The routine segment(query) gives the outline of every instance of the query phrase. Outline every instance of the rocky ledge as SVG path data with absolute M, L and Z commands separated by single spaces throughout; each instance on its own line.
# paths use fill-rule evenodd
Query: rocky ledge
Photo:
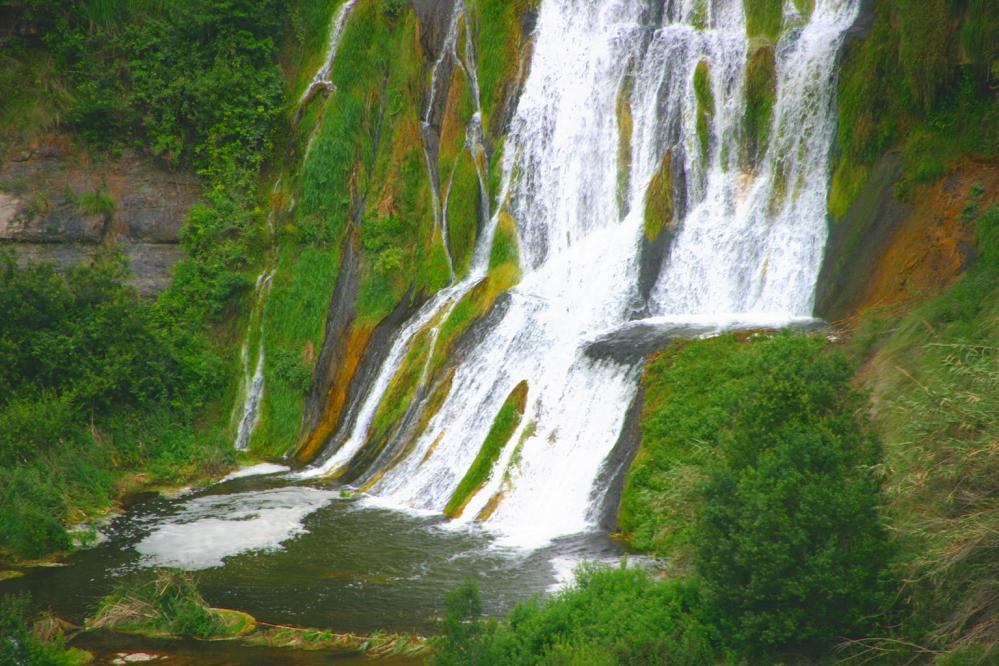
M 194 175 L 169 170 L 151 159 L 126 150 L 118 158 L 96 161 L 78 149 L 65 136 L 53 136 L 27 147 L 17 147 L 9 151 L 0 163 L 0 250 L 11 249 L 19 261 L 52 261 L 59 270 L 67 270 L 94 257 L 97 253 L 110 248 L 119 248 L 128 259 L 134 274 L 132 282 L 143 295 L 154 296 L 169 285 L 173 266 L 184 256 L 179 244 L 180 228 L 188 210 L 198 199 L 202 187 Z

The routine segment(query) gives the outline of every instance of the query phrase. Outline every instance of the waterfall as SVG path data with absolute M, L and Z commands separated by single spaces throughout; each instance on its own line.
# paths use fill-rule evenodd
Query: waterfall
M 244 396 L 240 420 L 238 422 L 234 445 L 237 450 L 246 450 L 252 435 L 259 421 L 259 408 L 263 397 L 264 383 L 265 351 L 262 320 L 264 304 L 272 282 L 273 269 L 269 269 L 258 276 L 255 289 L 255 304 L 241 352 L 241 360 L 243 369 L 242 392 Z M 256 327 L 259 334 L 257 356 L 254 371 L 250 375 L 250 357 L 249 350 L 250 340 Z
M 594 358 L 584 351 L 589 342 L 646 314 L 658 321 L 696 321 L 723 327 L 736 320 L 778 324 L 809 313 L 826 232 L 827 156 L 834 125 L 835 63 L 843 36 L 855 18 L 859 0 L 818 0 L 807 22 L 786 2 L 786 27 L 775 48 L 776 94 L 768 149 L 753 167 L 744 158 L 745 69 L 751 52 L 741 0 L 702 2 L 666 0 L 543 0 L 539 9 L 531 66 L 506 138 L 500 207 L 479 239 L 470 275 L 437 294 L 401 329 L 347 440 L 333 443 L 327 458 L 307 475 L 322 475 L 342 468 L 363 448 L 374 414 L 414 337 L 444 319 L 454 304 L 487 274 L 489 253 L 499 216 L 511 215 L 518 230 L 522 277 L 457 364 L 448 396 L 404 458 L 372 475 L 368 491 L 380 502 L 411 509 L 442 511 L 472 464 L 507 396 L 524 381 L 528 388 L 523 417 L 493 466 L 490 476 L 453 523 L 483 522 L 507 544 L 530 547 L 593 527 L 594 484 L 617 439 L 640 378 L 641 362 Z M 675 237 L 647 299 L 639 287 L 647 192 L 667 153 L 677 166 L 671 187 L 676 202 Z M 618 109 L 626 97 L 634 127 L 623 150 Z M 715 104 L 708 115 L 694 88 L 701 69 Z

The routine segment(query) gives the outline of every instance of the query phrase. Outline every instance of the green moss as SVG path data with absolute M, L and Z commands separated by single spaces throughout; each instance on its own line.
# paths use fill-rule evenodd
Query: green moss
M 378 441 L 385 440 L 394 430 L 410 407 L 429 354 L 431 338 L 429 326 L 419 333 L 419 334 L 391 380 L 384 397 L 379 405 L 372 422 L 371 439 Z
M 447 214 L 450 248 L 456 272 L 459 276 L 467 272 L 474 250 L 479 223 L 480 200 L 481 196 L 479 179 L 472 157 L 466 150 L 459 155 L 450 192 L 447 198 L 448 206 Z
M 471 325 L 486 315 L 491 309 L 500 295 L 515 285 L 520 277 L 515 223 L 510 215 L 503 211 L 496 233 L 489 272 L 486 278 L 464 296 L 452 310 L 442 325 L 431 365 L 431 373 L 436 374 L 447 359 L 454 344 Z
M 899 59 L 906 82 L 916 104 L 926 113 L 933 109 L 942 91 L 947 87 L 953 76 L 954 46 L 953 25 L 949 9 L 949 0 L 898 0 L 899 38 Z
M 763 46 L 754 50 L 747 61 L 746 72 L 746 101 L 744 117 L 744 125 L 747 138 L 746 148 L 749 163 L 754 165 L 759 163 L 767 149 L 771 129 L 773 108 L 776 95 L 776 69 L 773 46 Z
M 488 479 L 490 473 L 500 454 L 519 424 L 525 410 L 528 390 L 527 381 L 519 383 L 505 401 L 494 421 L 474 461 L 456 489 L 445 508 L 445 514 L 452 518 L 460 516 L 467 503 Z
M 633 88 L 633 78 L 629 76 L 625 78 L 618 93 L 616 105 L 616 112 L 618 128 L 618 178 L 617 197 L 619 209 L 624 213 L 630 187 L 631 159 L 631 146 L 634 124 L 630 100 Z
M 497 269 L 505 265 L 519 266 L 519 244 L 516 224 L 511 215 L 503 212 L 500 217 L 495 234 L 491 253 L 489 266 L 490 270 Z
M 996 52 L 996 44 L 999 44 L 999 14 L 995 10 L 994 3 L 989 0 L 970 0 L 964 22 L 961 26 L 959 35 L 961 47 L 967 56 L 978 70 L 982 79 L 988 79 L 990 75 L 990 69 L 999 65 L 999 59 Z
M 994 127 L 999 120 L 999 107 L 994 96 L 985 92 L 984 81 L 987 75 L 981 67 L 962 67 L 953 39 L 953 26 L 960 23 L 962 32 L 966 30 L 972 43 L 992 30 L 987 11 L 984 15 L 976 3 L 966 9 L 937 0 L 926 2 L 908 0 L 896 4 L 883 1 L 874 4 L 875 18 L 868 37 L 849 43 L 842 61 L 838 91 L 839 119 L 837 137 L 839 153 L 830 195 L 830 208 L 835 216 L 842 216 L 860 191 L 871 167 L 886 150 L 901 144 L 904 158 L 903 175 L 897 192 L 903 197 L 909 196 L 915 187 L 945 174 L 962 155 L 993 156 L 999 151 Z
M 662 162 L 651 180 L 646 196 L 646 201 L 644 215 L 644 227 L 645 235 L 648 240 L 653 240 L 673 221 L 674 213 L 672 166 L 671 162 L 672 156 L 671 151 L 667 151 Z
M 475 23 L 478 33 L 478 69 L 483 115 L 483 124 L 493 138 L 502 133 L 493 120 L 498 106 L 506 96 L 512 93 L 511 87 L 521 66 L 521 52 L 526 38 L 522 29 L 525 15 L 536 9 L 539 0 L 476 0 L 468 4 L 475 17 Z
M 710 146 L 710 125 L 715 112 L 715 103 L 711 86 L 710 71 L 707 61 L 700 61 L 695 69 L 693 83 L 696 98 L 698 104 L 696 126 L 697 134 L 704 161 L 708 161 Z
M 692 17 L 692 25 L 699 30 L 703 30 L 707 27 L 708 13 L 708 0 L 697 0 Z
M 793 0 L 796 8 L 801 16 L 807 21 L 811 16 L 811 15 L 814 10 L 815 0 Z
M 743 0 L 746 22 L 747 35 L 751 37 L 764 36 L 775 42 L 779 36 L 782 28 L 783 18 L 783 0 Z

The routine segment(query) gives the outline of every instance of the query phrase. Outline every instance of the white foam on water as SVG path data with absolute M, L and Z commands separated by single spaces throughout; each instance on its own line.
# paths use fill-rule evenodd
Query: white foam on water
M 134 547 L 143 556 L 142 563 L 147 566 L 164 566 L 195 570 L 221 566 L 225 557 L 253 551 L 267 551 L 279 548 L 281 544 L 305 532 L 303 521 L 310 514 L 328 504 L 337 497 L 337 493 L 305 487 L 288 487 L 277 489 L 227 495 L 214 495 L 195 498 L 185 503 L 178 514 L 165 519 L 154 525 L 151 533 Z
M 248 477 L 257 476 L 269 475 L 287 472 L 290 468 L 288 466 L 269 463 L 260 463 L 255 465 L 249 466 L 233 472 L 221 479 L 220 483 Z

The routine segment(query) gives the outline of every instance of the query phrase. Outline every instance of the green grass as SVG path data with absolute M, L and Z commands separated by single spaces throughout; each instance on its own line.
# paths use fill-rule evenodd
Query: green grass
M 88 192 L 80 196 L 77 203 L 80 210 L 90 215 L 96 215 L 101 216 L 107 219 L 114 215 L 117 205 L 113 198 L 107 192 L 100 190 Z
M 830 210 L 836 218 L 842 217 L 856 199 L 877 160 L 889 149 L 899 147 L 905 159 L 898 194 L 904 198 L 910 197 L 916 187 L 945 175 L 961 157 L 968 155 L 989 159 L 999 152 L 994 126 L 999 122 L 999 102 L 988 91 L 988 69 L 981 54 L 970 67 L 965 65 L 954 47 L 953 25 L 971 40 L 965 48 L 974 52 L 985 35 L 995 34 L 994 18 L 975 1 L 966 11 L 943 0 L 909 0 L 895 4 L 883 1 L 874 4 L 875 19 L 868 37 L 848 44 L 842 60 L 837 97 L 839 116 L 837 139 L 839 154 L 830 192 Z
M 260 422 L 252 440 L 252 448 L 257 454 L 273 456 L 281 455 L 295 445 L 300 430 L 304 400 L 309 388 L 308 383 L 295 380 L 295 373 L 281 370 L 300 362 L 311 378 L 311 361 L 305 356 L 310 348 L 315 359 L 322 344 L 329 301 L 335 286 L 340 254 L 335 247 L 305 247 L 300 249 L 286 244 L 280 251 L 271 289 L 264 307 L 263 332 L 265 347 L 265 398 L 262 405 Z
M 473 160 L 467 151 L 463 151 L 458 158 L 458 164 L 448 202 L 448 221 L 450 248 L 455 265 L 455 270 L 458 275 L 463 275 L 468 270 L 474 250 L 480 219 L 480 184 Z
M 994 416 L 999 408 L 999 335 L 999 292 L 994 288 L 999 274 L 999 207 L 994 207 L 976 220 L 980 258 L 946 293 L 924 302 L 901 318 L 897 313 L 869 313 L 854 337 L 855 353 L 865 355 L 880 374 L 875 390 L 876 419 L 884 441 L 887 507 L 900 547 L 899 575 L 912 582 L 900 592 L 906 611 L 898 633 L 902 641 L 887 639 L 874 642 L 895 662 L 915 657 L 919 646 L 945 654 L 940 663 L 990 663 L 989 638 L 999 630 L 989 605 L 999 592 L 995 564 L 999 559 L 992 534 L 999 522 L 999 507 L 993 494 L 999 465 L 995 444 L 999 435 L 999 425 Z
M 539 0 L 474 0 L 470 5 L 478 32 L 478 71 L 481 93 L 481 103 L 483 110 L 483 125 L 494 139 L 502 133 L 493 118 L 498 105 L 510 91 L 508 87 L 518 71 L 520 51 L 525 37 L 522 33 L 522 24 L 525 14 L 536 9 Z
M 199 593 L 194 576 L 186 572 L 161 569 L 136 575 L 118 584 L 113 592 L 100 600 L 94 615 L 86 624 L 89 629 L 109 629 L 158 637 L 190 637 L 202 639 L 232 638 L 247 633 L 255 628 L 255 620 L 245 613 L 211 608 Z
M 640 550 L 669 554 L 674 565 L 681 568 L 690 561 L 690 535 L 700 503 L 696 492 L 704 479 L 705 467 L 714 454 L 710 444 L 715 434 L 728 422 L 740 399 L 754 382 L 753 369 L 739 341 L 730 335 L 699 343 L 677 343 L 648 365 L 643 380 L 645 399 L 643 407 L 641 448 L 628 472 L 620 507 L 619 522 L 631 545 Z
M 466 504 L 483 485 L 487 481 L 498 458 L 520 423 L 526 405 L 528 386 L 526 382 L 521 382 L 509 395 L 498 413 L 475 459 L 449 500 L 443 513 L 451 517 L 460 516 Z

